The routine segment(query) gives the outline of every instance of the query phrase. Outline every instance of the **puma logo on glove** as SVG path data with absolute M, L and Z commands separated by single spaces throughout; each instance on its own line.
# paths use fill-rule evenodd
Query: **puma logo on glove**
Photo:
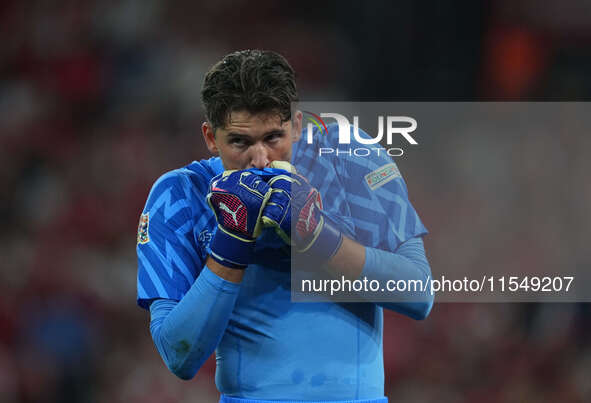
M 219 204 L 220 209 L 225 212 L 226 212 L 231 215 L 234 221 L 236 226 L 239 226 L 239 223 L 236 217 L 237 212 L 243 207 L 242 205 L 238 206 L 238 208 L 234 211 L 231 210 L 225 203 L 221 202 Z

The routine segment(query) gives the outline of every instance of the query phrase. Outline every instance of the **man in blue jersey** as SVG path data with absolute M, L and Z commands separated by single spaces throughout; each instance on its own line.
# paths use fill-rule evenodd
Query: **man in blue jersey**
M 345 155 L 318 157 L 318 147 L 326 147 L 337 139 L 337 126 L 328 125 L 328 133 L 313 145 L 301 143 L 302 112 L 291 113 L 291 103 L 298 100 L 293 70 L 283 57 L 270 51 L 239 51 L 226 56 L 207 73 L 201 94 L 208 118 L 201 128 L 209 151 L 219 155 L 164 174 L 153 186 L 140 219 L 137 243 L 138 265 L 138 304 L 151 313 L 150 329 L 155 345 L 168 368 L 181 379 L 191 379 L 215 349 L 216 355 L 216 383 L 223 402 L 308 401 L 385 402 L 382 342 L 382 308 L 391 309 L 418 320 L 427 316 L 434 301 L 428 291 L 409 301 L 347 304 L 331 303 L 291 303 L 290 268 L 292 253 L 313 255 L 332 275 L 353 280 L 361 277 L 379 280 L 428 280 L 430 272 L 421 237 L 427 232 L 408 199 L 406 185 L 392 161 L 384 152 L 369 159 Z M 367 177 L 374 172 L 385 178 L 378 186 L 369 183 Z M 296 174 L 288 164 L 276 165 L 277 161 L 288 161 L 298 169 Z

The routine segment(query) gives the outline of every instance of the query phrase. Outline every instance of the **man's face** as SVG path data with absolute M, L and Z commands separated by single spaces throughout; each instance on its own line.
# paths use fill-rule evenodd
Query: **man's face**
M 302 113 L 297 111 L 292 121 L 282 122 L 280 116 L 275 113 L 269 113 L 251 114 L 245 111 L 235 111 L 230 114 L 225 127 L 216 128 L 215 132 L 207 122 L 203 123 L 202 130 L 208 149 L 215 154 L 219 154 L 226 170 L 233 169 L 263 168 L 267 166 L 273 161 L 291 161 L 292 143 L 298 140 L 301 134 Z

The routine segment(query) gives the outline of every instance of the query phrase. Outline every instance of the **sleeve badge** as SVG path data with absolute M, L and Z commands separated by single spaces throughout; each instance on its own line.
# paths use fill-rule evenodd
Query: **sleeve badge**
M 145 244 L 149 242 L 148 227 L 149 229 L 149 212 L 148 212 L 144 214 L 141 214 L 138 227 L 137 238 L 137 244 Z
M 397 167 L 393 162 L 389 164 L 385 165 L 378 169 L 365 175 L 365 180 L 370 189 L 374 190 L 382 186 L 387 183 L 396 178 L 401 177 L 401 175 Z

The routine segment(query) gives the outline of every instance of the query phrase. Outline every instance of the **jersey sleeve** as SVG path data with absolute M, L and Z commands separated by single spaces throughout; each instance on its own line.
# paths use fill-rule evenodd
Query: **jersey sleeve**
M 424 235 L 428 232 L 415 209 L 410 201 L 406 184 L 396 164 L 383 147 L 378 144 L 372 144 L 370 153 L 366 156 L 349 155 L 345 153 L 336 157 L 336 162 L 342 175 L 341 180 L 346 191 L 348 204 L 353 221 L 356 240 L 364 245 L 384 250 L 394 251 L 404 242 L 412 238 Z M 366 138 L 371 137 L 359 129 L 360 135 Z M 358 142 L 351 147 L 365 147 Z
M 153 186 L 141 215 L 138 230 L 136 251 L 138 259 L 137 290 L 137 304 L 147 310 L 152 300 L 159 298 L 171 299 L 179 301 L 188 291 L 203 267 L 204 261 L 203 255 L 199 251 L 194 235 L 194 217 L 198 216 L 191 201 L 192 197 L 191 182 L 178 172 L 172 171 L 159 178 Z

